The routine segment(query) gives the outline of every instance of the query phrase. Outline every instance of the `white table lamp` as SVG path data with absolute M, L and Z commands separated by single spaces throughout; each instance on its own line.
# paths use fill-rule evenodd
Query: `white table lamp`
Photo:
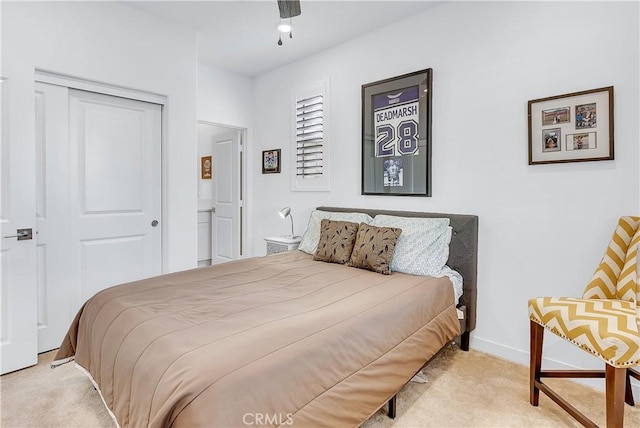
M 288 217 L 291 219 L 291 235 L 287 237 L 293 238 L 295 237 L 294 233 L 294 229 L 292 216 L 290 207 L 285 207 L 279 211 L 279 215 L 284 219 Z

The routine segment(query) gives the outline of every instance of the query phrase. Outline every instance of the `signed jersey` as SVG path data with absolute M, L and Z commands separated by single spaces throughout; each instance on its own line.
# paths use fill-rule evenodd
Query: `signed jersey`
M 376 138 L 375 149 L 375 157 L 418 155 L 418 138 L 419 86 L 413 86 L 392 93 L 380 94 L 373 97 L 373 119 Z

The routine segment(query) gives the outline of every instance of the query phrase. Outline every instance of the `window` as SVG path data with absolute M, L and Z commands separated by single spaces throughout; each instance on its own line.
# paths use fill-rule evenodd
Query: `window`
M 292 190 L 297 191 L 330 191 L 329 172 L 329 147 L 328 116 L 329 106 L 327 94 L 328 81 L 302 90 L 295 91 L 293 99 L 293 139 Z

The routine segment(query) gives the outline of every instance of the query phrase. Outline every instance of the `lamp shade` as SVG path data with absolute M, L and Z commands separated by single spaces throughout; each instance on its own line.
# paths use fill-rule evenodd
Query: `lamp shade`
M 295 236 L 294 234 L 293 217 L 291 213 L 291 208 L 289 207 L 284 207 L 279 211 L 279 215 L 284 219 L 288 217 L 290 218 L 291 222 L 291 235 L 286 236 L 293 239 Z
M 290 215 L 291 211 L 291 208 L 289 207 L 283 207 L 279 212 L 279 214 L 283 219 Z

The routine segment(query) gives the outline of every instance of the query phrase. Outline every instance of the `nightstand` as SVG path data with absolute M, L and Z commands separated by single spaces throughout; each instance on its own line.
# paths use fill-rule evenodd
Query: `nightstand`
M 300 236 L 289 237 L 285 236 L 279 236 L 277 237 L 271 237 L 265 238 L 267 245 L 267 255 L 274 254 L 287 251 L 296 250 L 301 242 L 302 237 Z

